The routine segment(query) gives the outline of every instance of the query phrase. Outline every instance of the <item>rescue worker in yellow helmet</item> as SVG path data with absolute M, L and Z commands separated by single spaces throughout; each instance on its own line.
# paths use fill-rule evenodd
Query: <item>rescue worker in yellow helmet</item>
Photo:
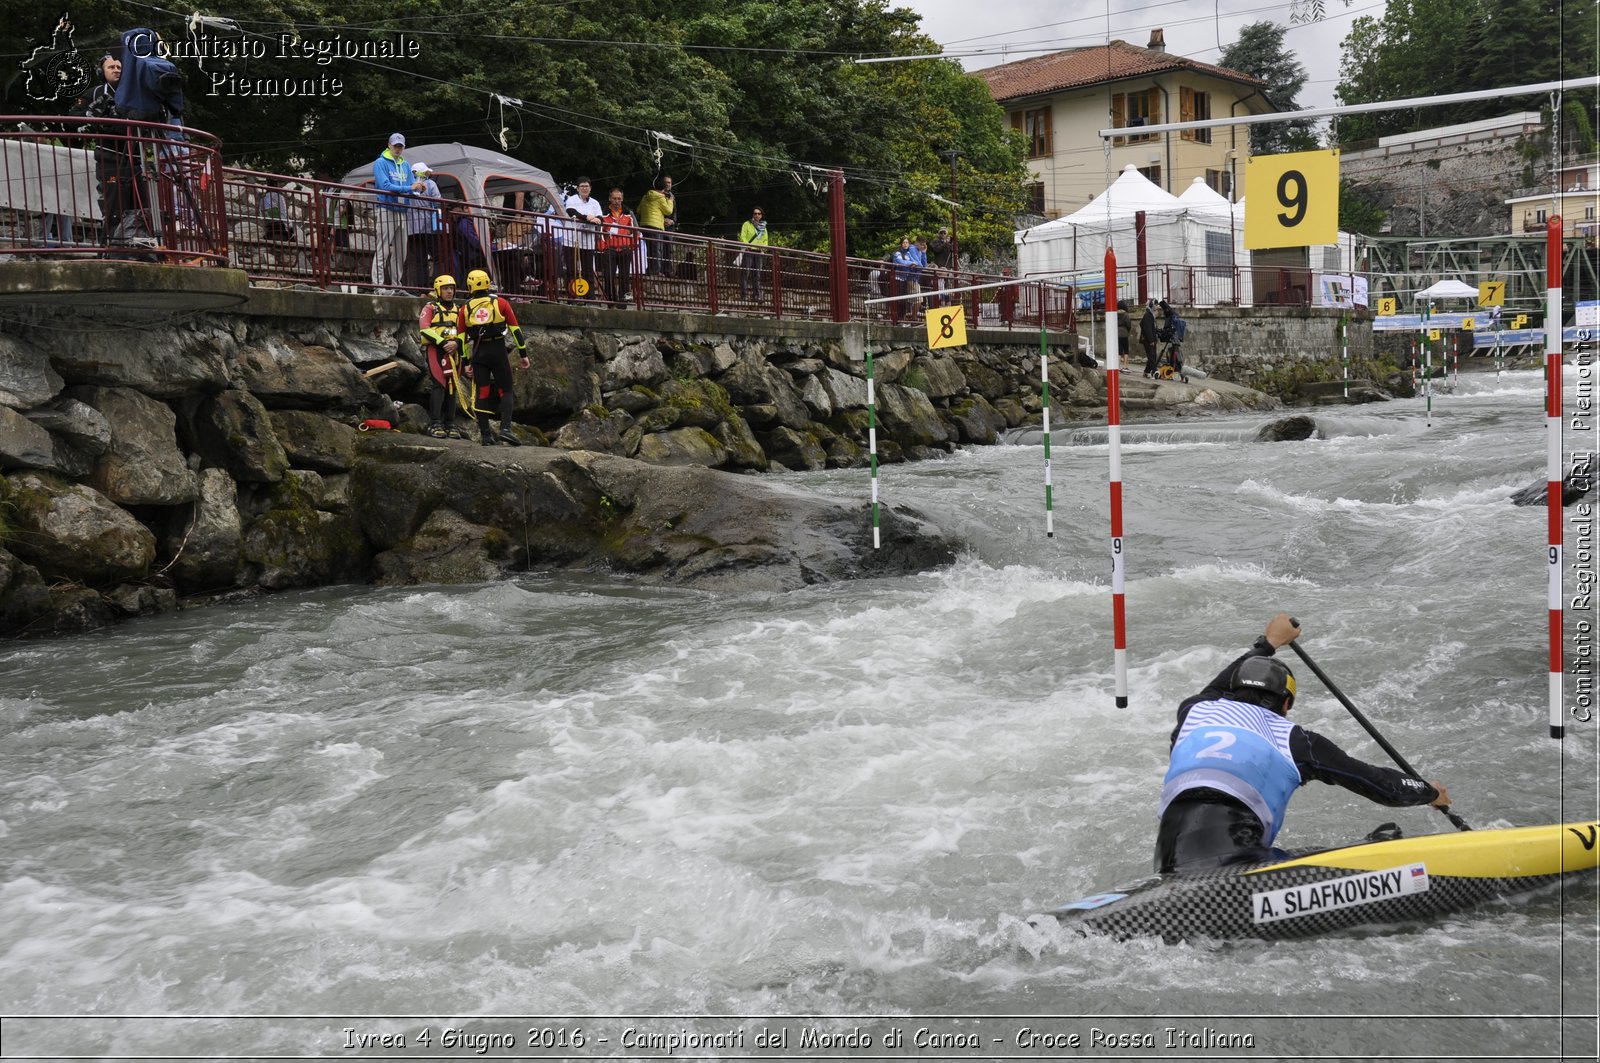
M 457 423 L 458 404 L 472 410 L 470 398 L 464 403 L 458 403 L 457 394 L 460 388 L 462 396 L 470 396 L 471 385 L 460 372 L 466 361 L 464 345 L 458 334 L 459 307 L 455 301 L 456 281 L 450 274 L 434 278 L 432 295 L 424 304 L 419 319 L 421 340 L 426 351 L 430 376 L 429 389 L 430 437 L 461 439 L 466 437 Z
M 507 347 L 508 334 L 519 355 L 521 368 L 528 369 L 530 365 L 520 327 L 508 301 L 490 290 L 490 279 L 486 271 L 474 269 L 467 275 L 468 302 L 458 310 L 458 331 L 467 338 L 472 359 L 467 369 L 476 386 L 476 405 L 482 445 L 491 446 L 500 443 L 510 446 L 521 446 L 511 430 L 514 407 L 514 385 Z M 499 432 L 495 430 L 493 413 L 498 410 Z

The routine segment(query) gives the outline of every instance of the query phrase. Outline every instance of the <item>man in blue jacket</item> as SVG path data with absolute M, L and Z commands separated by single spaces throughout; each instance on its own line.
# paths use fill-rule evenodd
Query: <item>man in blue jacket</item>
M 1272 618 L 1261 637 L 1199 693 L 1180 704 L 1161 800 L 1155 862 L 1157 872 L 1196 871 L 1242 861 L 1264 861 L 1285 855 L 1272 847 L 1294 790 L 1313 779 L 1342 787 L 1377 803 L 1393 807 L 1449 804 L 1446 787 L 1395 770 L 1358 761 L 1327 739 L 1286 720 L 1296 696 L 1294 675 L 1274 654 L 1301 634 L 1293 618 L 1281 613 Z
M 383 294 L 396 294 L 403 285 L 407 245 L 408 194 L 425 192 L 425 184 L 417 179 L 410 165 L 402 156 L 407 141 L 402 133 L 394 132 L 389 139 L 388 146 L 373 163 L 374 182 L 379 193 L 375 211 L 377 232 L 371 270 L 371 282 Z

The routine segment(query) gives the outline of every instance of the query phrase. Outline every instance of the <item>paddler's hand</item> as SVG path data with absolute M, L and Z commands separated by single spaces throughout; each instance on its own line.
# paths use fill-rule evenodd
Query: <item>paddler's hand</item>
M 1295 640 L 1301 632 L 1301 628 L 1297 624 L 1287 613 L 1279 613 L 1270 620 L 1263 635 L 1275 649 L 1283 646 Z
M 525 354 L 520 357 L 520 368 L 526 370 L 530 368 L 531 364 L 529 357 Z
M 1429 804 L 1433 807 L 1442 808 L 1448 807 L 1450 801 L 1445 785 L 1436 780 L 1430 780 L 1429 783 L 1438 793 L 1438 797 Z
M 446 353 L 454 354 L 458 348 L 457 342 L 453 340 L 449 340 L 444 344 L 443 349 Z

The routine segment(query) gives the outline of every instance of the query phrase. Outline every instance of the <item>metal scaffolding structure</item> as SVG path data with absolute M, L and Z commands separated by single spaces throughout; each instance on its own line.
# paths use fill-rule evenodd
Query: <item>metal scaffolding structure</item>
M 1543 310 L 1546 285 L 1546 233 L 1445 239 L 1417 237 L 1357 237 L 1357 260 L 1368 273 L 1372 299 L 1394 295 L 1402 307 L 1411 304 L 1413 294 L 1444 278 L 1456 278 L 1471 283 L 1493 279 L 1506 280 L 1506 308 L 1533 311 Z M 1585 236 L 1572 236 L 1563 240 L 1563 290 L 1570 293 L 1600 293 L 1600 254 Z

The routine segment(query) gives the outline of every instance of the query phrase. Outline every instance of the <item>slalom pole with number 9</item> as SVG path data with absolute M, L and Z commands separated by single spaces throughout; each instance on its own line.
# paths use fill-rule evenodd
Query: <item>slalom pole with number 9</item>
M 1115 698 L 1115 707 L 1124 708 L 1129 705 L 1126 639 L 1125 565 L 1123 531 L 1120 416 L 1120 348 L 1117 335 L 1117 292 L 1115 251 L 1108 245 L 1104 258 L 1104 287 L 1107 365 L 1106 373 L 1109 469 L 1108 473 L 1111 531 Z

